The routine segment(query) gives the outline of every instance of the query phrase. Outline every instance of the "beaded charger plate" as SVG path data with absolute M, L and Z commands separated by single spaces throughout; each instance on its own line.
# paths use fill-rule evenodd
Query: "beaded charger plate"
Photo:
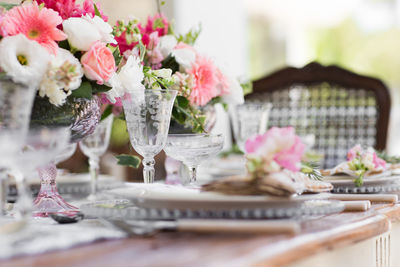
M 334 187 L 331 193 L 391 193 L 400 192 L 400 175 L 392 175 L 383 177 L 378 176 L 371 178 L 365 178 L 363 181 L 363 185 L 358 187 L 355 185 L 354 180 L 355 178 L 348 176 L 336 176 L 331 179 L 327 176 L 323 181 L 330 182 Z
M 81 206 L 81 210 L 88 215 L 100 217 L 121 217 L 125 219 L 168 219 L 191 218 L 208 218 L 265 219 L 284 218 L 308 215 L 322 215 L 334 213 L 342 211 L 344 207 L 342 203 L 337 201 L 328 200 L 329 194 L 319 194 L 295 196 L 289 198 L 285 198 L 265 196 L 231 196 L 207 192 L 201 192 L 197 190 L 182 187 L 167 185 L 138 184 L 132 185 L 127 188 L 114 189 L 106 192 L 109 195 L 119 198 L 119 200 L 111 200 L 102 202 L 98 202 Z

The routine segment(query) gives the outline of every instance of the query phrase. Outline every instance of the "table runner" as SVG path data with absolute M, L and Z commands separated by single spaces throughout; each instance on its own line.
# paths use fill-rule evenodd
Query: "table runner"
M 38 254 L 50 251 L 65 249 L 81 244 L 90 243 L 98 240 L 124 238 L 126 234 L 118 230 L 110 228 L 106 228 L 98 219 L 86 219 L 77 223 L 67 224 L 59 224 L 49 218 L 31 218 L 26 227 L 19 232 L 12 234 L 7 234 L 1 235 L 0 242 L 0 260 L 11 258 L 17 256 Z M 0 221 L 9 221 L 13 218 L 5 218 Z

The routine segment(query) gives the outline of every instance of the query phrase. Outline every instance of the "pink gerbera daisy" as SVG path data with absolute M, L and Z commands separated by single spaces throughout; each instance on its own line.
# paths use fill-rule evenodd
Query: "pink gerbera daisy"
M 40 8 L 36 2 L 31 3 L 33 4 L 24 4 L 20 6 L 17 6 L 8 11 L 2 19 L 0 26 L 4 36 L 13 36 L 19 34 L 23 34 L 28 38 L 37 42 L 44 47 L 51 53 L 56 54 L 58 46 L 56 42 L 66 39 L 67 35 L 61 30 L 57 29 L 57 25 L 62 24 L 62 19 L 55 10 L 44 8 Z
M 190 74 L 193 80 L 193 85 L 189 99 L 191 103 L 199 106 L 203 106 L 209 102 L 213 97 L 217 96 L 216 79 L 215 72 L 216 74 L 216 68 L 211 60 L 205 57 L 198 56 L 195 63 L 192 66 L 186 73 Z

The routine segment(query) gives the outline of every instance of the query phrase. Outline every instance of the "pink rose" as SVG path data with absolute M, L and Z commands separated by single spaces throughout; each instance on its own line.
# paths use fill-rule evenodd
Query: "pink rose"
M 81 58 L 81 62 L 83 66 L 86 77 L 91 80 L 96 80 L 98 84 L 102 84 L 110 79 L 111 75 L 115 72 L 116 68 L 115 62 L 114 58 L 110 49 L 104 44 L 97 40 L 90 48 Z

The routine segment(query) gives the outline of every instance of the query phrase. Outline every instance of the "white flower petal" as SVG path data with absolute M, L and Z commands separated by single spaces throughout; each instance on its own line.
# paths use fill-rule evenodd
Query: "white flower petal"
M 173 48 L 177 45 L 177 41 L 175 37 L 172 35 L 165 35 L 160 38 L 158 45 L 162 55 L 165 58 L 172 52 Z
M 189 69 L 195 61 L 196 57 L 196 56 L 195 52 L 190 49 L 184 48 L 180 49 L 174 49 L 172 52 L 172 56 L 174 56 L 178 64 L 185 69 Z
M 35 87 L 38 86 L 47 68 L 50 59 L 50 55 L 45 48 L 44 48 L 36 42 L 28 39 L 24 35 L 20 34 L 15 36 L 4 37 L 0 44 L 0 67 L 16 82 L 18 82 Z M 18 60 L 17 56 L 24 56 L 27 61 L 26 65 L 22 65 Z
M 103 38 L 101 34 L 94 24 L 82 18 L 77 18 L 73 17 L 68 19 L 63 22 L 63 31 L 67 34 L 69 42 L 72 47 L 77 49 L 81 51 L 88 51 L 93 43 Z

